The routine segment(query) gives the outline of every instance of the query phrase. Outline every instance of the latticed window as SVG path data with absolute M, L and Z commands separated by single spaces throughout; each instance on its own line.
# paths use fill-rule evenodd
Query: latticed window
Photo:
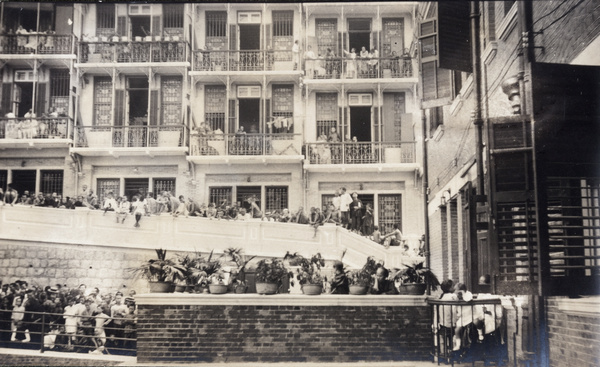
M 316 114 L 317 136 L 323 134 L 328 135 L 332 127 L 337 128 L 338 105 L 337 100 L 337 93 L 317 93 L 316 98 Z
M 50 69 L 50 110 L 55 110 L 60 113 L 65 113 L 68 111 L 69 99 L 69 91 L 70 75 L 68 70 L 64 69 Z
M 273 11 L 272 15 L 273 19 L 272 29 L 273 35 L 273 50 L 291 50 L 294 42 L 293 35 L 293 11 Z M 275 61 L 290 61 L 293 55 L 289 52 L 275 52 Z
M 231 204 L 232 196 L 232 187 L 211 187 L 209 195 L 209 202 L 214 204 L 218 207 L 225 203 L 227 205 Z
M 162 77 L 161 81 L 162 101 L 162 123 L 165 125 L 174 125 L 181 124 L 182 120 L 182 89 L 183 89 L 181 77 Z
M 94 124 L 97 126 L 110 126 L 112 119 L 112 82 L 110 77 L 95 77 L 94 82 Z
M 337 20 L 333 19 L 316 19 L 316 33 L 318 49 L 318 55 L 322 55 L 324 57 L 327 53 L 327 49 L 329 48 L 335 52 L 336 52 L 337 48 Z
M 206 48 L 212 50 L 225 50 L 227 46 L 227 13 L 223 11 L 210 11 L 206 13 L 205 17 L 206 31 Z
M 41 177 L 40 188 L 42 192 L 47 193 L 52 193 L 56 192 L 57 194 L 62 195 L 63 184 L 63 180 L 64 172 L 61 170 L 41 170 Z
M 328 194 L 324 194 L 326 195 L 322 195 L 321 208 L 323 210 L 325 210 L 333 201 L 334 195 Z
M 272 90 L 272 132 L 275 133 L 285 133 L 289 132 L 293 122 L 294 90 L 292 85 L 275 85 Z
M 102 36 L 108 36 L 114 33 L 115 25 L 116 24 L 115 17 L 115 4 L 96 4 L 96 19 L 97 35 Z
M 176 189 L 176 179 L 174 178 L 156 178 L 153 182 L 153 190 L 155 198 L 158 194 L 161 194 L 166 191 L 167 192 L 171 193 L 171 195 L 175 196 L 176 194 L 175 187 Z
M 403 50 L 404 28 L 404 22 L 402 18 L 388 18 L 383 20 L 383 30 L 382 35 L 383 39 L 382 46 L 381 55 L 385 57 L 391 55 L 392 51 L 396 51 L 396 55 L 398 56 L 402 55 Z
M 271 187 L 266 187 L 266 212 L 272 212 L 276 210 L 281 210 L 288 207 L 288 187 L 284 186 L 275 186 Z
M 99 203 L 103 203 L 108 194 L 108 193 L 112 192 L 116 198 L 120 193 L 120 179 L 97 179 L 97 188 L 96 192 L 99 199 Z
M 393 225 L 398 224 L 401 231 L 402 229 L 402 211 L 401 194 L 390 194 L 388 195 L 378 195 L 379 226 L 382 233 L 389 233 L 393 231 Z
M 163 6 L 163 24 L 164 28 L 183 28 L 184 24 L 184 4 L 176 4 L 170 3 L 170 4 Z
M 225 130 L 225 115 L 227 99 L 226 98 L 226 90 L 225 86 L 206 86 L 205 91 L 205 123 L 214 131 L 218 129 L 224 132 Z

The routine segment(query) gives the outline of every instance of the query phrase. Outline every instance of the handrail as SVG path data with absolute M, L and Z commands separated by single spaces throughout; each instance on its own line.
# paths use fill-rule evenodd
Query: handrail
M 276 50 L 268 49 L 266 50 L 193 50 L 193 71 L 268 71 L 276 69 L 276 63 L 287 63 L 282 65 L 282 69 L 287 70 L 294 70 L 294 66 L 299 67 L 293 64 L 293 52 L 290 50 Z
M 140 126 L 136 125 L 128 126 L 76 126 L 75 147 L 100 148 L 122 147 L 124 148 L 147 147 L 185 147 L 188 134 L 188 127 L 184 125 L 155 125 L 151 126 L 145 125 Z
M 26 34 L 6 34 L 0 35 L 0 43 L 1 49 L 0 53 L 5 54 L 48 54 L 74 54 L 74 40 L 76 40 L 76 36 L 69 34 L 65 35 L 55 34 L 50 34 L 42 32 L 35 32 Z
M 187 62 L 190 45 L 187 41 L 181 40 L 166 40 L 136 41 L 127 40 L 109 41 L 85 41 L 79 42 L 78 63 L 139 63 L 162 62 Z
M 414 141 L 382 142 L 330 142 L 320 141 L 305 143 L 305 151 L 310 164 L 362 164 L 385 163 L 416 163 L 416 144 Z
M 208 135 L 204 134 L 191 134 L 191 155 L 279 155 L 291 153 L 301 154 L 301 134 L 285 133 L 261 133 L 227 134 L 213 134 Z
M 72 130 L 73 120 L 69 117 L 46 117 L 24 118 L 0 118 L 0 139 L 72 139 L 73 129 Z

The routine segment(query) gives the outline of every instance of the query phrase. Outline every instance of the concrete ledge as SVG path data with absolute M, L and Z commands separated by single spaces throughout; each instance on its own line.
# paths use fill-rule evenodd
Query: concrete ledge
M 59 360 L 65 360 L 67 359 L 75 361 L 93 361 L 99 362 L 98 365 L 116 365 L 120 364 L 125 365 L 134 365 L 138 359 L 134 356 L 108 355 L 96 355 L 81 353 L 46 351 L 42 354 L 39 350 L 23 349 L 0 348 L 0 356 L 4 356 L 9 355 L 14 357 L 19 356 L 33 358 L 42 358 L 50 360 L 54 359 Z M 52 365 L 64 365 L 64 363 L 57 362 L 56 364 L 49 364 Z M 7 359 L 0 357 L 2 361 Z M 0 363 L 0 365 L 5 365 L 4 363 Z M 81 362 L 78 364 L 83 365 Z
M 222 305 L 277 306 L 338 306 L 342 307 L 349 306 L 426 306 L 426 296 L 386 295 L 337 295 L 325 294 L 314 296 L 291 294 L 261 295 L 255 294 L 223 294 L 219 295 L 209 294 L 174 293 L 153 293 L 151 294 L 140 294 L 135 296 L 137 305 L 166 305 L 170 306 L 183 305 L 199 305 L 203 306 Z
M 557 302 L 558 309 L 563 312 L 571 314 L 587 314 L 591 316 L 600 316 L 600 297 L 596 296 L 597 297 L 587 297 L 574 299 L 566 298 L 560 298 L 556 300 Z

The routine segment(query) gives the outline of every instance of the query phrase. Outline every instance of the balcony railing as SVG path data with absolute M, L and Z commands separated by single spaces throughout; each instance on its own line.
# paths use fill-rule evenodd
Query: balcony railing
M 192 148 L 191 155 L 211 156 L 222 155 L 250 155 L 254 156 L 259 155 L 301 155 L 301 140 L 299 134 L 259 134 L 250 133 L 248 134 L 214 134 L 209 136 L 197 135 L 192 136 L 191 140 Z
M 305 146 L 305 152 L 311 164 L 351 164 L 398 163 L 415 163 L 415 142 L 341 142 L 337 143 L 323 142 L 316 143 L 307 143 Z
M 408 55 L 393 57 L 365 58 L 354 58 L 356 59 L 338 57 L 333 58 L 304 59 L 305 74 L 308 79 L 340 79 L 405 78 L 413 77 L 413 59 Z
M 294 70 L 294 64 L 292 61 L 292 52 L 285 50 L 252 50 L 234 51 L 226 50 L 222 51 L 218 50 L 199 50 L 194 52 L 193 70 L 198 71 L 260 71 L 283 70 Z
M 67 117 L 56 117 L 54 118 L 0 118 L 0 139 L 72 139 L 72 120 Z
M 143 41 L 128 41 L 123 38 L 118 38 L 118 40 L 112 41 L 105 41 L 83 42 L 79 42 L 79 63 L 138 63 L 161 62 L 186 62 L 188 45 L 186 41 L 158 39 Z
M 74 35 L 61 35 L 41 33 L 32 33 L 28 34 L 24 34 L 0 35 L 0 53 L 5 54 L 74 54 L 76 38 Z
M 187 137 L 187 127 L 182 125 L 167 125 L 165 126 L 96 126 L 92 127 L 88 126 L 76 128 L 77 134 L 76 136 L 75 147 L 84 148 L 109 148 L 113 147 L 122 148 L 151 147 L 165 147 L 169 148 L 185 146 Z

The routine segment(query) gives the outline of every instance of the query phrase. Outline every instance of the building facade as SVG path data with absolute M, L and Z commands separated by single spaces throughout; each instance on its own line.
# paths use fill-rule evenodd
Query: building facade
M 168 191 L 178 196 L 192 197 L 199 203 L 239 202 L 244 207 L 252 196 L 263 211 L 326 206 L 338 188 L 345 187 L 374 208 L 375 221 L 388 231 L 397 222 L 405 232 L 420 235 L 424 232 L 421 182 L 422 168 L 417 87 L 414 28 L 416 3 L 331 4 L 275 3 L 220 3 L 134 4 L 118 3 L 58 4 L 1 3 L 3 28 L 1 114 L 3 155 L 0 159 L 0 184 L 4 189 L 9 182 L 20 192 L 54 192 L 71 197 L 89 188 L 102 199 L 109 191 L 127 196 Z M 359 55 L 362 47 L 370 54 Z

